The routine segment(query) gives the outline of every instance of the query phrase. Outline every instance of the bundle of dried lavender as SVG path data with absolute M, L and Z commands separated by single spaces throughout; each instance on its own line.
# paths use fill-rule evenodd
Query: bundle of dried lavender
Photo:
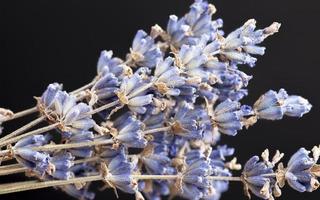
M 279 120 L 285 116 L 300 117 L 310 111 L 312 106 L 307 100 L 299 96 L 290 95 L 283 89 L 276 91 L 271 90 L 262 95 L 253 106 L 241 105 L 240 100 L 248 94 L 246 88 L 251 77 L 238 69 L 239 65 L 254 66 L 257 59 L 254 55 L 263 55 L 265 50 L 260 44 L 265 39 L 279 30 L 280 24 L 276 22 L 265 28 L 256 30 L 256 23 L 254 19 L 249 20 L 241 27 L 225 36 L 222 29 L 222 19 L 211 20 L 216 7 L 201 0 L 196 0 L 186 15 L 180 18 L 174 15 L 170 16 L 166 30 L 157 25 L 151 28 L 150 35 L 140 29 L 133 39 L 132 46 L 125 60 L 113 56 L 111 51 L 102 51 L 97 66 L 97 74 L 92 82 L 70 93 L 63 91 L 62 85 L 55 83 L 49 85 L 41 97 L 37 98 L 36 107 L 15 113 L 6 109 L 0 109 L 0 124 L 38 111 L 40 117 L 0 139 L 0 155 L 3 162 L 0 167 L 0 175 L 5 175 L 24 172 L 35 180 L 0 185 L 0 194 L 50 187 L 57 187 L 78 199 L 93 199 L 95 194 L 88 189 L 92 181 L 103 181 L 107 187 L 129 193 L 135 194 L 136 199 L 160 199 L 164 196 L 179 196 L 189 199 L 206 199 L 216 200 L 227 190 L 229 181 L 238 181 L 243 183 L 246 193 L 250 198 L 250 192 L 263 199 L 272 199 L 281 195 L 281 188 L 287 183 L 294 189 L 300 192 L 316 190 L 319 186 L 320 167 L 317 163 L 320 156 L 320 146 L 313 149 L 313 156 L 309 157 L 310 152 L 302 148 L 292 156 L 286 167 L 282 163 L 278 164 L 284 155 L 278 151 L 270 161 L 268 149 L 263 152 L 261 162 L 258 156 L 252 157 L 245 165 L 240 176 L 233 176 L 231 171 L 242 170 L 235 157 L 230 159 L 234 153 L 234 149 L 219 144 L 221 134 L 235 136 L 243 127 L 248 128 L 256 123 L 258 119 Z M 28 131 L 44 120 L 48 126 Z M 3 164 L 7 160 L 17 160 L 17 164 Z M 52 134 L 58 135 L 60 140 L 53 142 Z

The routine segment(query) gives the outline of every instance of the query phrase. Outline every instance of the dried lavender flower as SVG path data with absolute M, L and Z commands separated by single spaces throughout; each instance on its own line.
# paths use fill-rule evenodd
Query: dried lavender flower
M 266 175 L 274 173 L 273 168 L 260 161 L 258 156 L 254 156 L 245 164 L 242 176 L 245 187 L 245 191 L 248 197 L 250 197 L 250 195 L 249 191 L 250 191 L 255 195 L 263 199 L 268 199 L 272 198 L 272 186 L 275 182 L 275 178 L 273 177 L 269 177 Z
M 247 64 L 252 67 L 254 66 L 257 59 L 251 56 L 250 54 L 256 55 L 254 54 L 263 55 L 266 48 L 262 47 L 256 45 L 261 43 L 265 38 L 277 32 L 280 28 L 281 24 L 275 22 L 267 28 L 259 30 L 255 30 L 256 26 L 256 22 L 254 19 L 250 19 L 240 28 L 231 33 L 227 36 L 223 42 L 222 46 L 223 50 L 220 52 L 233 62 L 241 64 Z
M 134 65 L 143 66 L 147 67 L 152 68 L 155 66 L 158 61 L 158 60 L 162 58 L 162 53 L 159 48 L 155 45 L 154 41 L 147 33 L 142 30 L 139 30 L 136 34 L 133 41 L 129 56 L 132 61 Z
M 247 87 L 252 76 L 243 72 L 240 66 L 246 64 L 253 67 L 258 59 L 254 55 L 263 55 L 266 47 L 260 46 L 265 39 L 279 30 L 280 24 L 275 22 L 266 28 L 256 30 L 256 20 L 250 19 L 242 26 L 224 37 L 224 33 L 221 29 L 223 24 L 221 19 L 212 20 L 212 16 L 215 12 L 215 7 L 204 0 L 195 0 L 188 12 L 181 18 L 171 14 L 165 31 L 158 24 L 152 27 L 150 35 L 140 29 L 136 34 L 129 52 L 124 60 L 113 56 L 113 51 L 102 51 L 97 64 L 97 73 L 92 82 L 70 93 L 62 90 L 62 85 L 56 83 L 50 84 L 38 100 L 37 107 L 16 113 L 0 108 L 0 134 L 4 122 L 38 111 L 41 117 L 0 139 L 0 147 L 8 146 L 0 152 L 0 159 L 15 159 L 19 164 L 2 167 L 1 174 L 11 174 L 13 166 L 18 168 L 19 173 L 24 171 L 42 181 L 31 187 L 23 183 L 15 183 L 15 187 L 10 189 L 3 187 L 0 192 L 4 193 L 53 186 L 78 199 L 92 200 L 96 195 L 88 190 L 92 181 L 103 181 L 108 187 L 135 195 L 136 200 L 152 199 L 161 200 L 163 196 L 178 196 L 189 199 L 219 200 L 223 192 L 228 190 L 230 181 L 242 182 L 249 197 L 251 193 L 260 198 L 271 200 L 281 195 L 281 189 L 287 182 L 294 189 L 300 192 L 311 192 L 319 187 L 320 168 L 318 162 L 320 155 L 320 147 L 313 147 L 313 158 L 309 157 L 309 152 L 303 148 L 292 156 L 286 169 L 281 162 L 277 165 L 284 155 L 278 151 L 270 161 L 268 149 L 261 154 L 262 160 L 257 156 L 252 157 L 245 165 L 241 176 L 234 176 L 233 170 L 241 170 L 242 167 L 234 156 L 235 150 L 225 145 L 218 145 L 222 134 L 234 136 L 244 127 L 248 128 L 256 123 L 258 119 L 279 120 L 284 116 L 301 117 L 310 111 L 312 107 L 308 100 L 296 95 L 288 95 L 284 88 L 277 91 L 270 90 L 260 97 L 253 106 L 243 105 L 240 101 L 249 94 Z M 25 132 L 45 119 L 49 122 L 49 126 Z M 58 137 L 51 141 L 52 136 L 58 133 Z
M 292 188 L 300 192 L 307 192 L 305 191 L 311 192 L 315 190 L 319 187 L 319 183 L 315 174 L 313 174 L 311 169 L 316 165 L 316 161 L 308 156 L 310 152 L 303 148 L 301 148 L 291 157 L 287 165 L 287 169 L 281 169 L 282 167 L 279 168 L 279 172 L 277 173 L 283 173 L 284 175 L 283 180 L 285 179 Z
M 124 62 L 119 58 L 113 58 L 113 52 L 104 50 L 105 51 L 102 51 L 98 60 L 97 67 L 97 73 L 102 75 L 102 76 L 109 73 L 113 74 L 117 77 L 121 76 L 124 72 L 124 65 L 120 65 Z
M 116 94 L 123 105 L 128 105 L 129 109 L 140 114 L 142 114 L 146 112 L 146 108 L 145 106 L 151 103 L 153 95 L 151 94 L 146 94 L 147 89 L 140 91 L 141 89 L 142 88 L 147 86 L 148 84 L 137 74 L 135 74 L 130 77 L 125 77 L 122 82 L 119 90 L 116 91 Z
M 117 142 L 127 147 L 143 148 L 146 146 L 147 142 L 145 138 L 142 130 L 143 128 L 143 123 L 136 119 L 132 116 L 129 116 L 125 118 L 120 118 L 114 123 L 111 132 L 112 130 L 113 139 Z
M 77 103 L 76 97 L 69 94 L 61 91 L 61 86 L 56 83 L 49 85 L 47 89 L 42 96 L 38 101 L 38 105 L 40 112 L 44 115 L 51 121 L 55 123 L 59 122 L 59 128 L 64 132 L 78 132 L 84 130 L 88 130 L 94 126 L 95 122 L 91 119 L 91 115 L 88 113 L 91 111 L 91 107 L 86 104 L 81 102 Z
M 263 95 L 258 99 L 254 105 L 254 109 L 257 117 L 264 119 L 273 120 L 277 120 L 282 119 L 284 115 L 295 117 L 300 117 L 305 114 L 309 112 L 312 106 L 307 100 L 301 97 L 292 95 L 288 95 L 284 89 L 280 89 L 278 93 L 272 90 L 269 91 Z

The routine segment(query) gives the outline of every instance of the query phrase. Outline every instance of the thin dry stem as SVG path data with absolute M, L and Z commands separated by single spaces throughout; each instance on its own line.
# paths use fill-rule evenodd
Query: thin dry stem
M 2 185 L 0 185 L 0 194 L 5 194 L 19 192 L 23 191 L 39 189 L 44 188 L 60 186 L 71 184 L 83 183 L 88 182 L 99 181 L 108 179 L 108 177 L 104 177 L 100 175 L 93 175 L 95 176 L 90 176 L 84 177 L 74 178 L 67 180 L 54 180 L 42 182 L 21 182 Z M 130 176 L 134 179 L 147 180 L 174 180 L 182 177 L 179 175 L 132 175 Z M 241 181 L 241 177 L 232 177 L 214 176 L 210 176 L 209 179 L 214 180 L 236 181 Z

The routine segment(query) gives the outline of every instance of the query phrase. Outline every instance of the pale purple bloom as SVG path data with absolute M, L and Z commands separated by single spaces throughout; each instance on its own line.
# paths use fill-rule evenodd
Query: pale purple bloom
M 147 156 L 142 156 L 141 160 L 142 160 L 146 169 L 149 174 L 157 175 L 162 174 L 166 174 L 167 170 L 167 168 L 169 165 L 171 161 L 170 159 L 165 153 L 153 152 L 153 154 L 145 155 Z
M 111 160 L 107 167 L 108 167 L 108 174 L 106 174 L 107 177 L 109 182 L 114 186 L 124 192 L 129 193 L 134 193 L 135 189 L 135 184 L 134 186 L 133 181 L 131 178 L 132 166 L 127 160 L 125 156 L 119 155 Z
M 119 89 L 120 83 L 118 78 L 112 73 L 107 73 L 99 79 L 91 89 L 92 94 L 96 96 L 90 98 L 93 98 L 94 102 L 91 103 L 93 104 L 96 103 L 100 104 L 103 102 L 110 102 L 115 100 L 116 95 L 115 91 Z
M 284 101 L 284 105 L 283 106 L 285 110 L 285 115 L 293 117 L 301 117 L 305 114 L 309 112 L 311 110 L 312 106 L 308 101 L 308 100 L 300 96 L 292 95 L 291 96 L 287 96 L 289 97 Z
M 253 156 L 245 165 L 242 174 L 245 186 L 245 190 L 246 190 L 248 196 L 250 195 L 249 192 L 250 191 L 255 195 L 263 199 L 270 199 L 272 196 L 272 186 L 275 182 L 275 178 L 274 177 L 264 176 L 265 175 L 274 173 L 272 166 L 268 166 L 265 162 L 259 161 L 259 157 L 257 156 Z
M 139 30 L 136 34 L 133 40 L 130 56 L 130 57 L 135 65 L 153 68 L 156 64 L 162 57 L 162 53 L 155 43 L 154 42 L 153 38 L 147 35 L 147 33 L 142 30 Z
M 115 126 L 113 126 L 117 131 L 117 132 L 114 136 L 114 140 L 115 140 L 121 144 L 128 147 L 143 148 L 147 145 L 147 141 L 144 137 L 143 130 L 142 132 L 143 127 L 143 123 L 136 119 L 132 116 L 127 117 L 129 118 L 121 118 L 113 124 Z
M 206 178 L 211 175 L 212 171 L 211 167 L 208 161 L 204 159 L 200 159 L 188 165 L 185 171 L 182 172 L 182 185 L 181 194 L 184 198 L 191 199 L 199 199 L 204 197 L 205 193 L 205 189 L 208 189 L 210 186 L 210 181 Z
M 74 162 L 74 156 L 70 153 L 69 153 L 62 152 L 56 155 L 55 155 L 49 159 L 50 164 L 54 166 L 51 173 L 50 174 L 53 178 L 58 179 L 66 179 L 73 178 L 73 176 L 74 176 L 72 171 L 70 171 L 70 168 L 74 165 L 73 160 Z
M 97 65 L 97 73 L 102 76 L 108 73 L 111 73 L 118 77 L 124 74 L 125 72 L 125 66 L 121 64 L 124 62 L 119 58 L 116 58 L 112 57 L 114 52 L 105 50 L 101 52 Z
M 255 30 L 256 26 L 256 21 L 253 19 L 249 19 L 243 26 L 236 30 L 230 33 L 224 40 L 222 45 L 222 49 L 221 53 L 233 62 L 241 64 L 247 64 L 252 67 L 254 66 L 257 59 L 249 54 L 258 55 L 264 55 L 265 47 L 256 46 L 260 43 L 267 37 L 279 31 L 280 25 L 279 23 L 274 23 L 270 26 L 264 29 L 259 30 Z
M 61 89 L 60 85 L 56 84 L 50 84 L 47 89 L 43 94 L 39 103 L 40 110 L 50 121 L 57 122 L 61 123 L 60 129 L 63 131 L 78 132 L 84 130 L 88 130 L 93 127 L 95 122 L 91 119 L 91 114 L 87 114 L 92 110 L 91 107 L 84 103 L 77 103 L 76 97 L 69 94 L 60 90 Z
M 196 0 L 194 4 L 191 5 L 190 10 L 185 16 L 179 19 L 177 16 L 173 15 L 170 16 L 167 26 L 167 32 L 169 36 L 170 43 L 176 47 L 180 47 L 184 44 L 192 45 L 198 42 L 200 38 L 201 38 L 203 34 L 207 34 L 211 38 L 209 39 L 214 39 L 219 32 L 217 29 L 222 27 L 222 20 L 220 19 L 213 21 L 211 20 L 212 15 L 215 11 L 215 7 L 211 4 L 208 4 L 208 2 L 200 0 Z
M 258 117 L 264 119 L 273 120 L 277 120 L 282 119 L 284 115 L 295 117 L 300 117 L 305 114 L 309 112 L 312 106 L 307 100 L 299 96 L 289 95 L 287 93 L 284 89 L 280 89 L 279 92 L 274 92 L 276 91 L 271 90 L 266 93 L 259 98 L 254 105 L 254 109 Z
M 312 174 L 310 170 L 316 163 L 313 159 L 308 156 L 310 152 L 303 148 L 301 148 L 291 157 L 288 163 L 287 168 L 285 174 L 285 178 L 289 185 L 294 189 L 300 192 L 307 192 L 305 191 L 311 192 L 316 189 L 313 186 L 312 181 L 316 178 Z
M 177 96 L 180 94 L 180 90 L 177 87 L 181 86 L 185 84 L 185 78 L 180 75 L 181 71 L 180 69 L 173 65 L 174 58 L 168 57 L 164 60 L 159 62 L 156 66 L 154 74 L 155 82 L 155 86 L 157 90 L 160 94 L 171 96 Z
M 125 77 L 122 82 L 119 90 L 115 91 L 121 103 L 128 106 L 130 110 L 137 113 L 142 114 L 146 112 L 146 106 L 152 102 L 152 100 L 153 94 L 145 94 L 148 90 L 148 88 L 144 90 L 141 90 L 141 88 L 146 87 L 147 83 L 137 74 L 135 74 L 130 77 Z
M 175 135 L 179 135 L 179 136 L 191 139 L 199 139 L 203 137 L 203 134 L 205 126 L 202 122 L 202 120 L 204 117 L 204 111 L 199 109 L 195 109 L 192 105 L 186 102 L 181 102 L 177 108 L 176 109 L 175 114 L 172 120 L 172 131 Z
M 227 99 L 215 107 L 211 116 L 213 125 L 213 131 L 233 136 L 235 136 L 239 130 L 241 130 L 243 126 L 242 119 L 246 115 L 250 114 L 250 111 L 248 111 L 248 107 L 244 106 L 241 106 L 239 102 L 233 101 Z
M 67 143 L 82 143 L 89 142 L 93 141 L 94 137 L 93 133 L 90 131 L 83 131 L 85 130 L 75 133 L 71 133 L 71 135 L 70 136 L 65 139 L 67 139 Z M 93 147 L 80 147 L 82 148 L 69 149 L 69 150 L 72 154 L 73 155 L 79 157 L 91 157 L 93 154 Z

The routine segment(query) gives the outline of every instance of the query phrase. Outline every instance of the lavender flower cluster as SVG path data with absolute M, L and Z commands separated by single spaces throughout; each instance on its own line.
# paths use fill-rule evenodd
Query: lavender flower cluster
M 278 151 L 273 158 L 269 160 L 269 150 L 263 151 L 261 162 L 258 156 L 254 156 L 245 164 L 240 176 L 234 176 L 242 167 L 234 156 L 234 149 L 220 143 L 220 135 L 236 136 L 239 131 L 254 125 L 259 120 L 281 120 L 284 116 L 300 117 L 309 112 L 312 106 L 304 97 L 288 94 L 284 89 L 267 91 L 251 106 L 241 104 L 241 100 L 248 95 L 247 87 L 252 76 L 246 74 L 240 69 L 246 65 L 254 67 L 258 56 L 264 54 L 266 48 L 260 45 L 266 38 L 279 31 L 280 23 L 274 23 L 263 29 L 256 29 L 256 22 L 253 18 L 231 33 L 225 34 L 221 29 L 223 25 L 222 19 L 213 20 L 212 16 L 215 12 L 215 7 L 205 1 L 195 0 L 187 14 L 180 18 L 174 15 L 170 15 L 166 30 L 157 25 L 153 26 L 149 34 L 142 30 L 138 31 L 133 40 L 131 48 L 125 60 L 113 56 L 112 51 L 102 51 L 97 66 L 97 75 L 89 86 L 70 93 L 63 91 L 62 85 L 55 83 L 49 85 L 41 97 L 37 98 L 36 110 L 50 125 L 42 129 L 24 133 L 19 131 L 0 139 L 0 146 L 8 146 L 0 152 L 2 159 L 15 159 L 23 172 L 44 182 L 55 180 L 61 181 L 57 188 L 78 199 L 94 199 L 94 192 L 90 190 L 90 183 L 95 180 L 103 181 L 107 187 L 124 192 L 134 194 L 137 200 L 147 199 L 158 200 L 165 196 L 173 197 L 178 196 L 188 199 L 218 200 L 223 192 L 227 191 L 229 181 L 239 181 L 243 183 L 247 195 L 253 194 L 263 199 L 273 199 L 281 195 L 281 189 L 286 183 L 295 190 L 300 192 L 313 191 L 319 187 L 320 165 L 317 164 L 320 156 L 320 147 L 314 147 L 312 157 L 308 157 L 310 152 L 303 148 L 293 155 L 286 166 L 279 162 L 284 155 Z M 5 109 L 0 109 L 0 123 L 15 119 L 15 113 Z

